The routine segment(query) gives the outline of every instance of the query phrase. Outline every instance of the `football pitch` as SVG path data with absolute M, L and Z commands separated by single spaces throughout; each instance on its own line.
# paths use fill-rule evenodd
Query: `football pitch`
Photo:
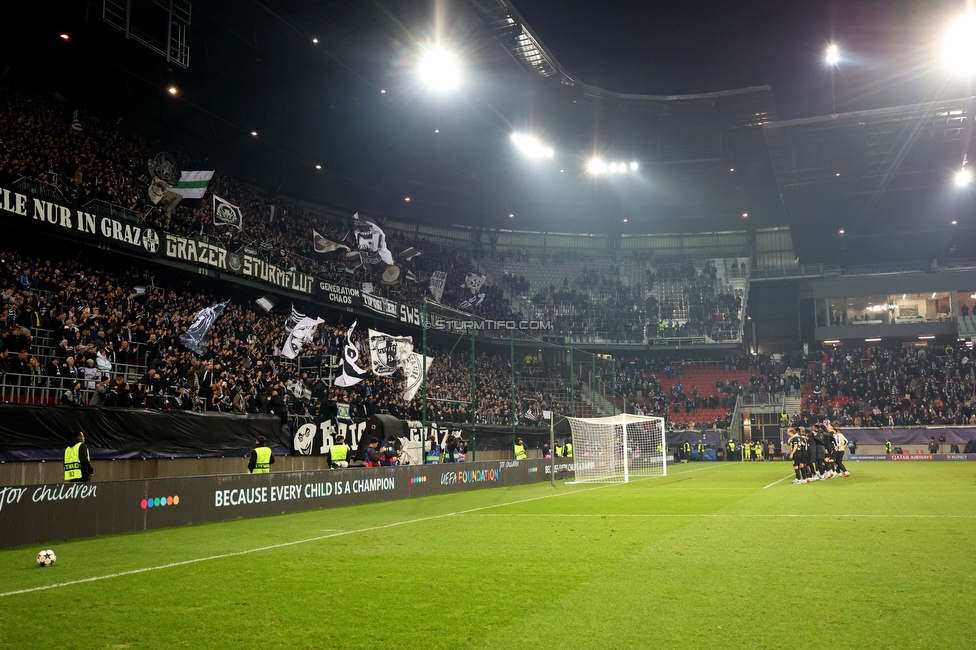
M 41 546 L 0 550 L 0 648 L 506 648 L 972 648 L 976 592 L 976 462 L 850 462 L 851 477 L 795 486 L 786 462 L 696 464 L 671 467 L 667 478 L 638 479 L 626 485 L 535 484 L 51 544 L 59 558 L 53 567 L 40 569 L 33 560 Z

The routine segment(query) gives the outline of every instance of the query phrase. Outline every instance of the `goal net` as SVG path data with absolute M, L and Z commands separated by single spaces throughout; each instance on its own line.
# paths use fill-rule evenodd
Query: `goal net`
M 572 433 L 576 483 L 626 483 L 634 476 L 666 476 L 666 448 L 663 418 L 622 414 L 613 417 L 595 418 L 568 418 Z

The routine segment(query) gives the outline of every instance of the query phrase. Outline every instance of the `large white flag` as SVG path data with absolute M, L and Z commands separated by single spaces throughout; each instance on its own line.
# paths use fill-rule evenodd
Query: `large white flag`
M 393 265 L 393 256 L 387 247 L 385 234 L 381 228 L 370 220 L 362 219 L 361 220 L 357 212 L 353 218 L 354 233 L 361 259 L 366 264 L 375 264 L 381 261 L 388 265 Z
M 441 302 L 443 296 L 443 292 L 446 284 L 447 274 L 445 271 L 436 271 L 432 273 L 430 280 L 429 289 L 436 302 Z
M 182 171 L 179 180 L 176 185 L 172 187 L 172 191 L 188 199 L 200 199 L 204 197 L 207 188 L 215 172 L 213 171 Z
M 348 387 L 357 384 L 365 378 L 367 371 L 358 366 L 359 352 L 351 340 L 351 337 L 358 321 L 355 321 L 346 333 L 346 341 L 343 356 L 343 370 L 341 375 L 334 380 L 334 384 L 343 387 Z
M 402 360 L 413 352 L 412 337 L 399 337 L 386 334 L 376 330 L 368 329 L 371 361 L 374 374 L 386 377 L 393 375 L 397 368 L 402 365 Z
M 426 379 L 424 371 L 429 371 L 434 359 L 431 355 L 426 357 L 426 369 L 424 366 L 424 355 L 416 352 L 413 352 L 406 357 L 401 365 L 405 379 L 405 384 L 403 398 L 405 402 L 411 401 Z
M 288 334 L 281 352 L 282 356 L 292 359 L 297 357 L 306 343 L 310 343 L 313 338 L 317 327 L 325 321 L 320 318 L 313 319 L 308 317 L 303 317 Z

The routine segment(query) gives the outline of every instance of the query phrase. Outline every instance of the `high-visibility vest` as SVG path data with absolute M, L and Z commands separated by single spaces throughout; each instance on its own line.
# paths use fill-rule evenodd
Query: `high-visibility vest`
M 733 440 L 729 440 L 728 446 L 730 451 L 733 452 L 735 451 L 735 441 Z
M 66 448 L 64 454 L 64 480 L 69 481 L 82 478 L 81 464 L 79 456 L 80 447 L 83 443 L 79 442 Z
M 255 448 L 256 458 L 255 466 L 252 473 L 270 473 L 270 462 L 272 454 L 272 451 L 270 447 L 263 446 Z
M 744 459 L 749 459 L 751 455 L 751 447 L 748 445 L 744 445 L 743 448 L 743 453 Z
M 686 441 L 683 445 L 683 451 L 687 453 L 690 453 L 691 449 L 691 447 L 690 443 Z
M 892 444 L 890 440 L 887 440 L 885 444 L 886 449 L 887 453 L 891 453 L 892 449 Z
M 347 461 L 349 448 L 345 444 L 331 445 L 329 451 L 332 463 L 339 463 L 337 462 Z
M 514 447 L 514 454 L 515 460 L 522 460 L 527 458 L 525 449 L 523 445 L 516 444 Z
M 699 443 L 697 446 L 697 449 L 700 454 L 704 453 L 705 449 L 705 445 L 703 443 Z
M 554 456 L 559 457 L 563 455 L 563 448 L 559 446 L 555 446 L 554 449 Z
M 438 464 L 440 457 L 440 448 L 436 445 L 432 445 L 431 449 L 426 452 L 425 460 L 426 464 Z
M 572 443 L 567 442 L 563 449 L 563 457 L 573 457 L 573 447 Z

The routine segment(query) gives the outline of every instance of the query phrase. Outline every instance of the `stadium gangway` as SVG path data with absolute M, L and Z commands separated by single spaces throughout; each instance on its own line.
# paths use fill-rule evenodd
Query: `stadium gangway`
M 65 391 L 73 387 L 73 381 L 63 378 L 29 374 L 6 373 L 0 376 L 0 403 L 45 405 L 60 404 Z M 83 403 L 87 405 L 95 391 L 85 387 L 87 382 L 81 379 Z

